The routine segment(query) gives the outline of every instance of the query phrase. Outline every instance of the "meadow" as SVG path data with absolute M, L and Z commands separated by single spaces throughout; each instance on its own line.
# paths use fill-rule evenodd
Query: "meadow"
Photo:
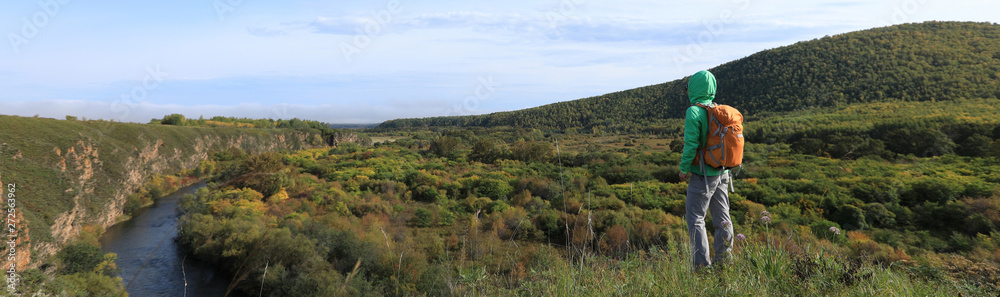
M 732 260 L 704 273 L 692 272 L 683 217 L 685 185 L 676 178 L 680 156 L 670 136 L 555 134 L 529 129 L 496 130 L 486 135 L 463 130 L 414 132 L 395 141 L 367 147 L 344 145 L 335 148 L 255 155 L 232 151 L 215 155 L 212 187 L 186 199 L 181 238 L 196 256 L 213 260 L 240 278 L 239 288 L 272 296 L 369 295 L 373 296 L 510 295 L 602 296 L 607 295 L 790 295 L 991 296 L 998 292 L 1000 248 L 997 243 L 1000 202 L 995 157 L 894 155 L 889 161 L 874 153 L 854 160 L 800 153 L 789 144 L 751 144 L 731 197 L 734 226 L 743 239 L 736 241 Z

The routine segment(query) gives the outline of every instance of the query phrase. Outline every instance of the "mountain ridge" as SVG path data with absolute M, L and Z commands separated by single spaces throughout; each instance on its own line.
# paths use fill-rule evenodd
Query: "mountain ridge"
M 991 87 L 1000 83 L 1000 25 L 989 23 L 957 22 L 926 22 L 889 26 L 828 36 L 759 52 L 709 69 L 719 80 L 718 102 L 735 106 L 749 116 L 774 112 L 785 112 L 816 107 L 842 106 L 855 103 L 897 101 L 944 101 L 962 98 L 1000 98 L 1000 88 Z M 376 127 L 384 129 L 455 126 L 462 127 L 485 127 L 508 126 L 546 129 L 593 128 L 638 131 L 664 125 L 666 121 L 683 117 L 683 109 L 689 105 L 682 89 L 686 78 L 580 99 L 549 104 L 520 110 L 479 115 L 389 120 Z

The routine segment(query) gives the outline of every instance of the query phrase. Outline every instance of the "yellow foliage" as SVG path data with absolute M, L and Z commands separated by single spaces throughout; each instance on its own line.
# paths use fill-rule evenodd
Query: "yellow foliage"
M 849 241 L 854 242 L 862 243 L 863 242 L 870 241 L 870 237 L 862 232 L 860 231 L 848 231 L 847 234 Z
M 235 125 L 231 123 L 222 122 L 210 120 L 208 120 L 204 123 L 208 126 L 211 127 L 234 127 Z
M 211 213 L 216 214 L 220 214 L 222 210 L 232 206 L 232 205 L 229 200 L 223 200 L 220 200 L 208 202 L 206 204 Z
M 265 205 L 262 202 L 258 201 L 239 200 L 233 205 L 235 206 L 241 208 L 239 209 L 247 210 L 256 216 L 263 214 L 266 209 Z
M 288 199 L 289 197 L 288 193 L 284 187 L 282 187 L 278 192 L 271 196 L 267 198 L 267 201 L 273 203 L 280 203 Z
M 117 257 L 117 253 L 105 253 L 102 261 L 94 268 L 93 272 L 100 274 L 106 271 L 114 271 L 118 269 L 116 265 Z
M 358 173 L 361 174 L 357 177 L 361 178 L 361 177 L 365 178 L 363 180 L 366 181 L 375 176 L 375 170 L 369 167 L 364 167 L 366 168 L 361 168 Z M 362 179 L 359 179 L 359 181 L 362 181 Z
M 667 213 L 669 214 L 666 214 L 666 218 L 660 222 L 658 223 L 668 226 L 681 226 L 683 222 L 683 219 L 672 214 Z

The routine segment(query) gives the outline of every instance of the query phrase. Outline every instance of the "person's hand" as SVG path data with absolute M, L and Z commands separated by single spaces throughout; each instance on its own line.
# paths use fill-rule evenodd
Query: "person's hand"
M 691 174 L 692 173 L 685 173 L 681 172 L 680 174 L 679 172 L 679 176 L 681 180 L 682 181 L 686 181 L 690 178 Z

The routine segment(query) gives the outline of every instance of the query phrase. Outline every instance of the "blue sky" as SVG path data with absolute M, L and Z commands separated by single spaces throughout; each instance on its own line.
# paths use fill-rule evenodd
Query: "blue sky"
M 796 1 L 774 0 L 641 1 L 556 0 L 548 1 L 437 1 L 425 0 L 357 1 L 271 1 L 255 0 L 95 1 L 45 0 L 37 1 L 6 1 L 0 5 L 0 31 L 6 38 L 0 45 L 0 114 L 62 118 L 66 115 L 143 123 L 173 112 L 191 117 L 232 116 L 258 118 L 300 118 L 335 123 L 374 123 L 396 118 L 475 114 L 520 109 L 670 81 L 759 51 L 830 35 L 900 23 L 939 20 L 1000 22 L 1000 2 L 982 1 L 892 0 L 884 1 Z

